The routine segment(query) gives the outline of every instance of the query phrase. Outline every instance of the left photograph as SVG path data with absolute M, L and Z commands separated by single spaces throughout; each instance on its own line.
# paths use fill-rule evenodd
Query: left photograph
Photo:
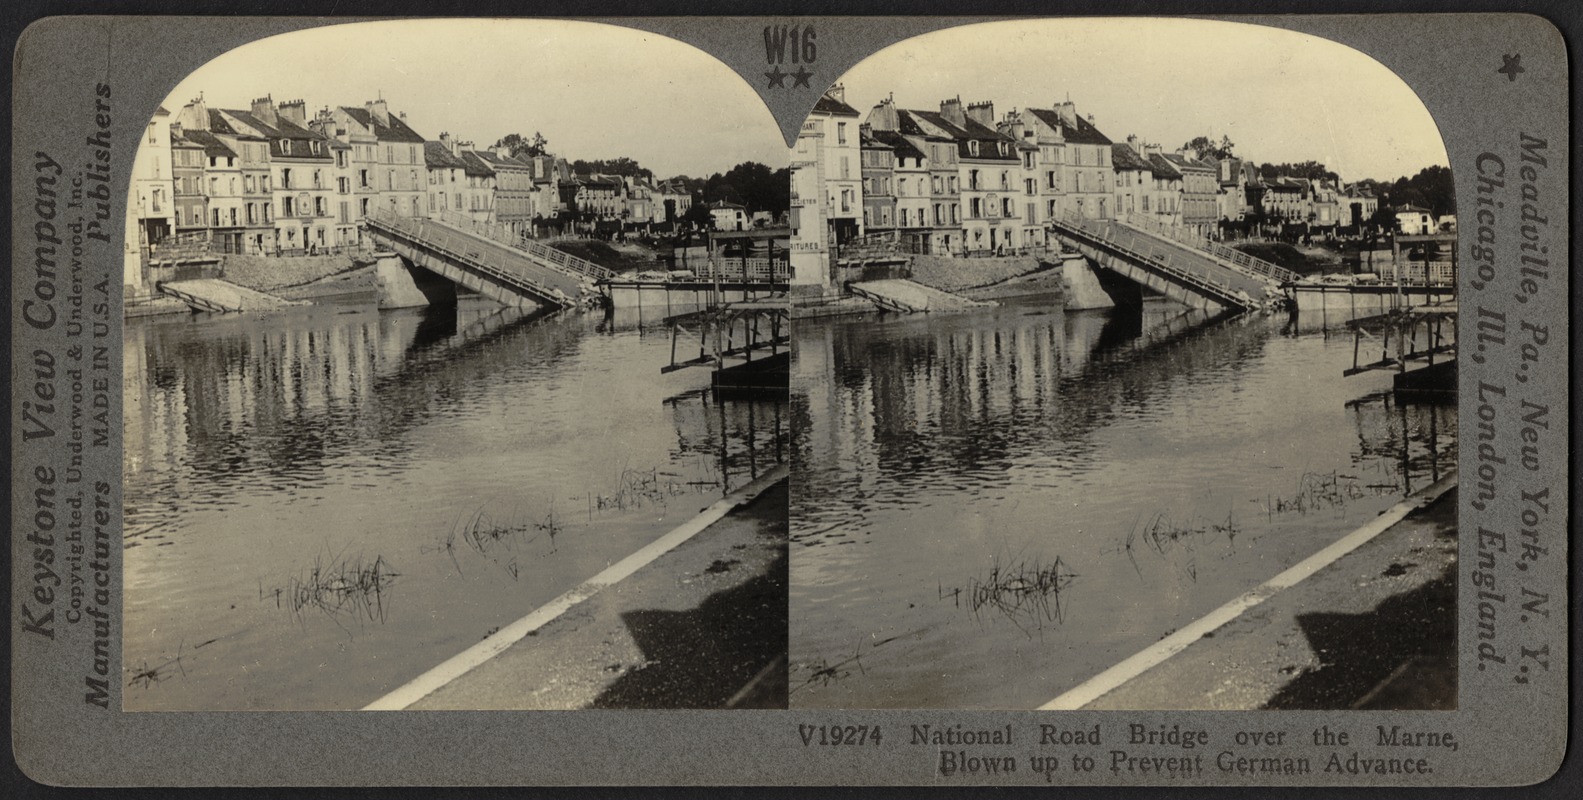
M 326 26 L 256 41 L 212 60 L 175 87 L 142 132 L 128 202 L 124 264 L 124 614 L 122 696 L 125 711 L 670 708 L 775 708 L 787 705 L 788 151 L 771 115 L 745 80 L 709 55 L 664 36 L 596 23 L 530 20 L 406 20 Z

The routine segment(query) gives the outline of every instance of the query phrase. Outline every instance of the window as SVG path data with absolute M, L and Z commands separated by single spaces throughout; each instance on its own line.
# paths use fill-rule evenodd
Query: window
M 282 215 L 286 217 L 294 216 L 295 210 L 295 199 L 287 196 L 282 199 Z
M 1024 182 L 1025 184 L 1025 194 L 1031 196 L 1036 193 L 1036 181 L 1032 178 L 1026 178 Z
M 1001 216 L 1009 218 L 1013 216 L 1013 208 L 1011 198 L 1003 198 L 1001 206 Z
M 292 187 L 292 172 L 290 168 L 283 168 L 281 175 L 281 188 L 290 190 Z
M 977 190 L 979 187 L 979 171 L 975 169 L 976 170 L 970 170 L 969 175 L 969 190 Z
M 968 148 L 970 156 L 977 157 L 979 154 L 979 142 L 976 140 L 970 140 L 968 143 Z
M 328 216 L 327 201 L 322 197 L 316 197 L 314 201 L 315 216 L 319 216 L 321 217 Z
M 980 198 L 972 198 L 970 201 L 970 217 L 975 218 L 982 216 L 982 202 Z
M 322 176 L 321 171 L 317 169 L 313 171 L 313 188 L 317 189 L 322 188 Z
M 838 135 L 837 139 L 839 144 L 843 145 L 847 143 L 847 122 L 837 122 L 837 131 Z

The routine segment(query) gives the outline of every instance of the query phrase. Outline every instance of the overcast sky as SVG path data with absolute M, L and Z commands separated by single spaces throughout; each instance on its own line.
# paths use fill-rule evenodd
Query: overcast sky
M 269 94 L 277 101 L 303 99 L 311 113 L 327 105 L 361 106 L 383 94 L 392 112 L 407 111 L 407 123 L 428 140 L 437 140 L 443 130 L 485 148 L 506 134 L 543 132 L 553 153 L 569 159 L 631 157 L 663 178 L 679 174 L 703 177 L 751 159 L 778 169 L 789 161 L 785 143 L 761 100 L 733 71 L 695 48 L 655 34 L 593 23 L 531 20 L 400 20 L 330 26 L 263 39 L 226 53 L 196 71 L 173 90 L 164 107 L 175 112 L 201 92 L 210 108 L 247 108 L 253 98 Z
M 844 75 L 847 102 L 863 114 L 890 92 L 900 107 L 937 111 L 940 100 L 960 95 L 964 103 L 991 100 L 998 118 L 1014 108 L 1051 106 L 1070 97 L 1081 115 L 1094 114 L 1097 127 L 1115 142 L 1131 134 L 1173 150 L 1197 135 L 1230 136 L 1237 155 L 1261 162 L 1320 160 L 1348 181 L 1366 178 L 1389 180 L 1448 162 L 1437 128 L 1416 95 L 1392 72 L 1359 51 L 1315 36 L 1246 24 L 1195 20 L 1078 19 L 986 23 L 928 34 L 886 48 Z

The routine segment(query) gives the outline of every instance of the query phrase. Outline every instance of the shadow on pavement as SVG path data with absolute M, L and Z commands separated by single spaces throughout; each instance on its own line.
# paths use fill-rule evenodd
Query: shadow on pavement
M 775 660 L 785 657 L 788 634 L 788 559 L 785 545 L 762 574 L 736 587 L 712 594 L 697 607 L 683 612 L 644 610 L 622 614 L 623 620 L 642 651 L 647 665 L 625 674 L 594 699 L 593 708 L 721 708 Z M 754 692 L 760 707 L 786 708 L 786 686 L 783 678 L 778 686 Z
M 1266 703 L 1267 709 L 1331 709 L 1364 708 L 1404 710 L 1449 710 L 1457 708 L 1456 609 L 1455 563 L 1451 564 L 1439 577 L 1416 589 L 1387 598 L 1368 614 L 1313 613 L 1296 617 L 1321 665 L 1298 675 Z

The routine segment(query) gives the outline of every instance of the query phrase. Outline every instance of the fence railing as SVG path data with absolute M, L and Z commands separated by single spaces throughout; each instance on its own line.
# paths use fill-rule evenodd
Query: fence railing
M 1279 282 L 1297 281 L 1301 276 L 1294 272 L 1230 247 L 1210 241 L 1205 237 L 1185 228 L 1163 224 L 1158 221 L 1135 215 L 1122 215 L 1116 219 L 1123 224 L 1146 231 L 1182 244 L 1228 262 L 1245 273 Z
M 1253 307 L 1255 300 L 1223 280 L 1211 278 L 1199 272 L 1185 268 L 1176 263 L 1183 255 L 1175 246 L 1162 243 L 1156 238 L 1122 226 L 1108 225 L 1102 231 L 1089 227 L 1093 223 L 1106 223 L 1108 220 L 1087 220 L 1069 210 L 1063 217 L 1062 224 L 1074 228 L 1084 236 L 1111 249 L 1119 251 L 1133 259 L 1147 263 L 1151 268 L 1224 304 L 1240 307 Z
M 447 256 L 461 268 L 487 278 L 520 292 L 556 302 L 564 306 L 573 304 L 574 300 L 558 288 L 552 287 L 522 272 L 519 264 L 508 261 L 503 254 L 488 247 L 482 247 L 468 234 L 455 230 L 447 224 L 437 224 L 429 219 L 406 217 L 383 212 L 368 217 L 370 224 L 411 240 L 414 244 Z
M 431 213 L 428 218 L 457 229 L 464 230 L 497 243 L 523 251 L 564 271 L 597 280 L 613 277 L 613 272 L 592 262 L 545 245 L 535 240 L 526 239 L 503 224 L 484 222 L 450 210 Z M 382 208 L 370 218 L 385 219 L 397 216 Z
M 699 279 L 714 281 L 753 283 L 786 283 L 789 279 L 789 264 L 785 258 L 752 257 L 713 257 L 692 270 Z
M 1411 286 L 1417 285 L 1448 286 L 1455 284 L 1455 275 L 1454 262 L 1449 260 L 1426 261 L 1411 261 L 1399 264 L 1390 262 L 1378 263 L 1374 266 L 1375 272 L 1381 282 Z

